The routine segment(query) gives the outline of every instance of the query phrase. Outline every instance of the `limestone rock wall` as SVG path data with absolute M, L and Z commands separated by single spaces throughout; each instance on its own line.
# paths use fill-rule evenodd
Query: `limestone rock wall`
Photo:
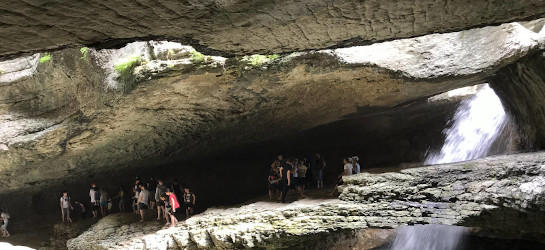
M 179 47 L 157 52 L 159 45 L 149 42 L 126 46 L 119 51 L 108 50 L 84 52 L 74 49 L 50 53 L 50 59 L 41 62 L 45 54 L 41 55 L 33 77 L 25 77 L 0 85 L 0 104 L 2 128 L 0 143 L 0 167 L 10 178 L 0 179 L 4 192 L 25 188 L 51 185 L 63 178 L 87 176 L 113 169 L 117 170 L 145 166 L 158 166 L 177 159 L 186 159 L 250 143 L 262 141 L 329 123 L 366 109 L 391 107 L 437 94 L 457 87 L 481 83 L 498 69 L 542 48 L 545 41 L 541 34 L 515 23 L 441 35 L 433 35 L 376 45 L 395 49 L 407 59 L 407 64 L 436 65 L 425 71 L 417 71 L 413 68 L 399 67 L 401 61 L 387 62 L 380 58 L 355 63 L 346 61 L 341 54 L 328 51 L 288 55 L 258 63 L 242 58 L 228 60 L 200 55 L 193 59 L 192 52 Z M 416 57 L 413 52 L 440 46 L 446 41 L 468 45 L 455 48 L 451 53 L 468 50 L 472 52 L 435 64 L 436 59 L 449 56 L 437 49 L 430 57 Z M 478 51 L 482 43 L 481 37 L 491 33 L 489 41 L 494 50 Z M 374 45 L 356 49 L 356 54 L 368 55 L 377 49 Z M 122 78 L 115 65 L 127 65 L 128 77 Z M 482 60 L 472 64 L 466 64 L 467 56 Z M 490 57 L 489 51 L 502 52 Z M 178 58 L 169 57 L 170 50 Z
M 197 0 L 180 1 L 168 0 L 115 1 L 105 2 L 72 0 L 68 1 L 22 1 L 12 0 L 4 3 L 0 13 L 0 35 L 0 55 L 11 55 L 24 52 L 48 50 L 77 45 L 114 46 L 133 39 L 162 38 L 178 39 L 192 45 L 225 54 L 279 53 L 315 49 L 418 36 L 433 33 L 438 33 L 540 17 L 545 14 L 545 5 L 541 0 L 475 1 L 408 1 L 379 0 L 369 1 L 287 1 Z
M 544 72 L 545 66 L 545 54 L 540 52 L 519 62 L 504 68 L 491 78 L 490 82 L 496 93 L 500 96 L 507 111 L 513 116 L 526 137 L 526 148 L 539 148 L 541 149 L 545 147 L 545 108 L 543 105 L 545 98 L 545 76 Z

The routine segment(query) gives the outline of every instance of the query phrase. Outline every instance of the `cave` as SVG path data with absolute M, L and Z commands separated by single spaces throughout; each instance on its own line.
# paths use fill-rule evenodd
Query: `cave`
M 125 2 L 66 1 L 15 1 L 0 9 L 0 134 L 0 209 L 8 214 L 10 237 L 0 240 L 1 247 L 27 246 L 33 249 L 238 249 L 242 248 L 337 249 L 537 249 L 544 248 L 543 211 L 545 127 L 545 4 L 541 1 L 479 1 L 467 2 L 437 1 L 226 1 L 197 1 L 144 0 Z M 185 219 L 185 211 L 176 214 L 180 221 L 175 227 L 164 227 L 165 218 L 156 222 L 153 209 L 148 210 L 145 218 L 132 212 L 133 187 L 137 178 L 155 190 L 157 178 L 175 187 L 188 187 L 196 196 L 195 216 Z M 308 166 L 304 197 L 293 190 L 285 204 L 268 195 L 268 177 L 271 165 L 280 153 L 286 161 L 301 160 Z M 60 220 L 59 198 L 67 191 L 71 202 L 80 201 L 91 211 L 89 191 L 93 182 L 108 192 L 113 204 L 111 214 L 82 220 L 76 212 L 71 223 Z M 356 156 L 362 172 L 338 178 L 343 172 L 343 159 Z M 313 163 L 318 152 L 324 161 L 323 188 L 314 180 Z M 117 191 L 123 188 L 126 212 L 119 212 Z M 417 243 L 404 238 L 417 238 L 429 234 Z

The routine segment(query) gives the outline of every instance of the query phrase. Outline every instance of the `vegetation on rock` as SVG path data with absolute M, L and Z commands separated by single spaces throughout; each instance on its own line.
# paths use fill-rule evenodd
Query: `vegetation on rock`
M 114 69 L 118 72 L 120 76 L 122 75 L 131 74 L 136 66 L 140 65 L 141 61 L 141 56 L 134 56 L 132 57 L 127 59 L 121 60 L 117 63 L 114 65 Z
M 201 53 L 197 51 L 192 51 L 190 61 L 193 63 L 201 63 L 205 61 L 206 60 L 206 56 Z
M 40 63 L 45 63 L 51 61 L 51 55 L 48 53 L 46 54 L 40 58 Z
M 280 56 L 276 54 L 270 55 L 264 55 L 254 54 L 256 55 L 246 56 L 241 60 L 247 62 L 249 65 L 254 66 L 260 66 L 276 59 Z
M 142 63 L 142 59 L 140 55 L 135 56 L 125 59 L 123 59 L 114 64 L 114 69 L 118 74 L 117 81 L 123 84 L 123 92 L 127 92 L 131 90 L 134 84 L 135 79 L 134 74 L 134 69 Z
M 82 47 L 80 50 L 80 51 L 82 55 L 83 56 L 79 59 L 86 60 L 88 57 L 89 50 L 88 47 Z

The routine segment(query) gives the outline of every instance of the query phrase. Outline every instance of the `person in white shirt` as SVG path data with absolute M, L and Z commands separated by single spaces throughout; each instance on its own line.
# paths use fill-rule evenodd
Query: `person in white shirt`
M 97 218 L 98 210 L 99 206 L 98 205 L 98 199 L 97 201 L 98 194 L 97 196 L 98 190 L 96 189 L 98 189 L 95 183 L 91 183 L 92 186 L 89 192 L 90 200 L 90 207 L 92 211 L 93 217 L 93 218 Z
M 344 170 L 344 171 L 342 175 L 352 175 L 353 173 L 353 165 L 350 163 L 352 162 L 352 158 L 345 158 L 344 160 L 343 158 Z
M 350 159 L 348 158 L 344 158 L 343 161 L 344 167 L 343 165 L 343 170 L 342 174 L 338 176 L 338 182 L 335 186 L 333 190 L 330 194 L 332 197 L 337 191 L 338 186 L 343 184 L 342 176 L 347 176 L 352 175 L 353 166 L 349 163 L 350 161 Z
M 70 198 L 67 192 L 63 192 L 63 196 L 60 199 L 60 205 L 62 217 L 63 222 L 65 222 L 65 217 L 68 222 L 72 222 L 71 218 L 70 217 L 70 211 L 73 210 L 73 206 L 71 205 Z

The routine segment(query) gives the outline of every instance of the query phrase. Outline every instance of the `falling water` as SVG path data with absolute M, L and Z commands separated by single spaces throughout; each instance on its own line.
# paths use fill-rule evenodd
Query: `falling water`
M 465 161 L 479 158 L 487 156 L 492 145 L 504 129 L 507 123 L 507 117 L 499 99 L 491 88 L 485 83 L 474 96 L 462 102 L 455 113 L 452 126 L 444 131 L 446 138 L 443 146 L 440 152 L 435 154 L 430 154 L 425 161 L 426 164 L 438 164 Z
M 390 243 L 389 248 L 391 250 L 452 250 L 463 249 L 465 245 L 466 239 L 468 233 L 466 228 L 457 226 L 435 225 L 416 225 L 414 226 L 405 226 L 397 229 L 395 239 Z

